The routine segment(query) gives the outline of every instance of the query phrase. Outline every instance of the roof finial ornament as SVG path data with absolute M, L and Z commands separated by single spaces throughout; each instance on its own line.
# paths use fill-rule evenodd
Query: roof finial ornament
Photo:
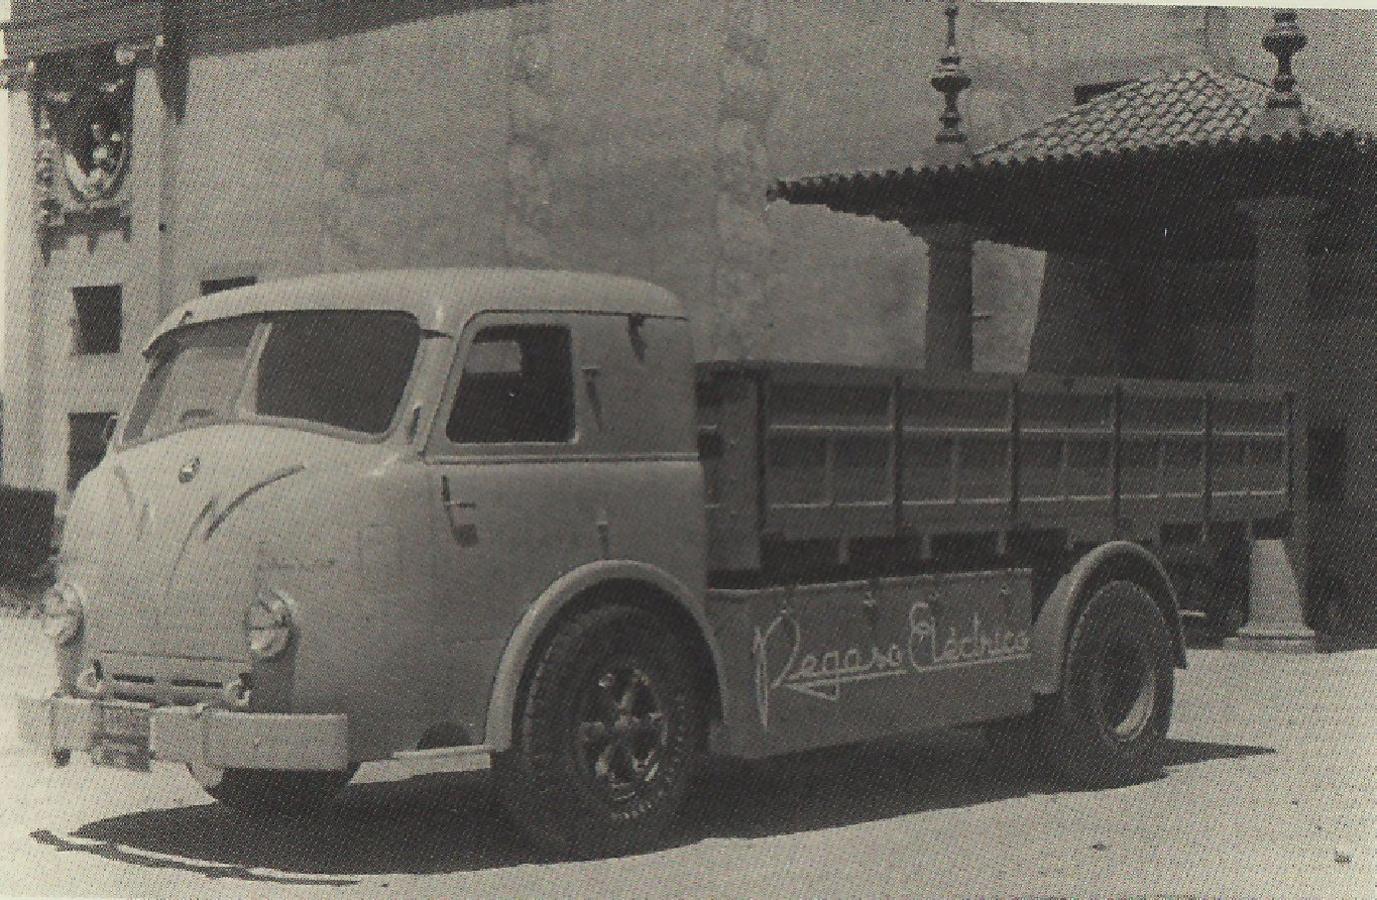
M 1256 116 L 1251 131 L 1257 135 L 1278 135 L 1308 127 L 1292 68 L 1292 57 L 1307 45 L 1308 38 L 1297 22 L 1297 13 L 1289 8 L 1274 12 L 1274 24 L 1264 35 L 1261 42 L 1262 47 L 1276 57 L 1278 66 L 1263 108 Z
M 942 127 L 935 138 L 939 155 L 937 162 L 953 163 L 970 157 L 966 134 L 962 129 L 962 119 L 958 106 L 959 94 L 971 85 L 971 80 L 961 66 L 962 59 L 956 44 L 956 20 L 959 13 L 959 6 L 956 0 L 948 0 L 945 5 L 944 13 L 947 18 L 947 30 L 946 49 L 931 81 L 932 86 L 945 96 L 945 107 L 940 117 Z
M 1297 13 L 1293 10 L 1285 9 L 1274 12 L 1274 24 L 1262 38 L 1262 46 L 1278 59 L 1278 67 L 1267 102 L 1268 108 L 1299 108 L 1301 103 L 1291 65 L 1292 57 L 1307 45 L 1308 38 L 1297 23 Z

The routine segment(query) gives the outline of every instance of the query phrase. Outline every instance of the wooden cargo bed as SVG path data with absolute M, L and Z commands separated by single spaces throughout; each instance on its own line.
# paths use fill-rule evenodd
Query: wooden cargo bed
M 1292 411 L 1289 394 L 1264 386 L 1028 375 L 943 374 L 823 365 L 710 363 L 698 367 L 699 446 L 707 481 L 711 568 L 718 572 L 759 569 L 763 545 L 826 541 L 845 553 L 854 540 L 903 538 L 920 542 L 952 535 L 992 535 L 999 541 L 1022 532 L 1063 533 L 1069 543 L 1124 537 L 1155 542 L 1168 529 L 1204 534 L 1207 526 L 1283 522 L 1291 506 Z

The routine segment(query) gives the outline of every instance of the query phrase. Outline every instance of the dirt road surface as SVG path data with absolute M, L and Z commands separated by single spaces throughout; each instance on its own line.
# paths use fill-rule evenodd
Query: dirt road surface
M 375 895 L 385 892 L 425 896 L 953 896 L 1154 894 L 1377 897 L 1377 650 L 1295 657 L 1216 650 L 1192 650 L 1189 670 L 1181 673 L 1168 758 L 1159 778 L 1111 791 L 1067 791 L 1044 779 L 1020 776 L 987 755 L 978 737 L 958 732 L 797 757 L 759 767 L 716 769 L 677 837 L 661 852 L 574 864 L 540 856 L 491 814 L 484 771 L 393 777 L 367 766 L 335 805 L 314 819 L 247 820 L 211 804 L 181 769 L 157 764 L 149 775 L 94 768 L 83 758 L 57 770 L 16 743 L 11 693 L 51 689 L 51 655 L 35 621 L 5 617 L 0 626 L 0 895 L 166 896 Z

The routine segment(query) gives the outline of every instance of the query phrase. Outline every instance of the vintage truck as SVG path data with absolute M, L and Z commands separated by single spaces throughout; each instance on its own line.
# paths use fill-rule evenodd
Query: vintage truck
M 245 809 L 291 809 L 328 799 L 366 761 L 423 759 L 435 764 L 486 753 L 505 809 L 539 844 L 573 855 L 616 853 L 654 844 L 700 777 L 708 753 L 751 759 L 932 728 L 984 724 L 994 740 L 1028 743 L 1076 783 L 1117 783 L 1150 772 L 1168 731 L 1175 668 L 1185 664 L 1177 584 L 1222 586 L 1251 534 L 1286 531 L 1292 503 L 1290 397 L 1265 387 L 968 374 L 763 362 L 696 364 L 688 319 L 669 292 L 626 278 L 552 272 L 439 270 L 332 275 L 264 284 L 196 300 L 172 313 L 147 345 L 148 371 L 113 433 L 107 458 L 77 488 L 67 515 L 57 581 L 44 602 L 61 684 L 50 697 L 20 699 L 22 730 L 61 763 L 83 750 L 99 764 L 148 768 L 149 759 L 185 763 L 213 798 Z

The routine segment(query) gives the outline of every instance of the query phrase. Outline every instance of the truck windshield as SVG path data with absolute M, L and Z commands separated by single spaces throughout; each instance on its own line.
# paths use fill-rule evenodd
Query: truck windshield
M 196 426 L 248 419 L 292 420 L 378 436 L 388 430 L 411 373 L 420 339 L 419 325 L 410 315 L 388 312 L 330 312 L 297 312 L 222 320 L 178 329 L 161 337 L 154 346 L 150 366 L 134 403 L 122 439 L 127 443 L 149 440 Z M 262 349 L 254 356 L 254 337 L 262 332 Z

